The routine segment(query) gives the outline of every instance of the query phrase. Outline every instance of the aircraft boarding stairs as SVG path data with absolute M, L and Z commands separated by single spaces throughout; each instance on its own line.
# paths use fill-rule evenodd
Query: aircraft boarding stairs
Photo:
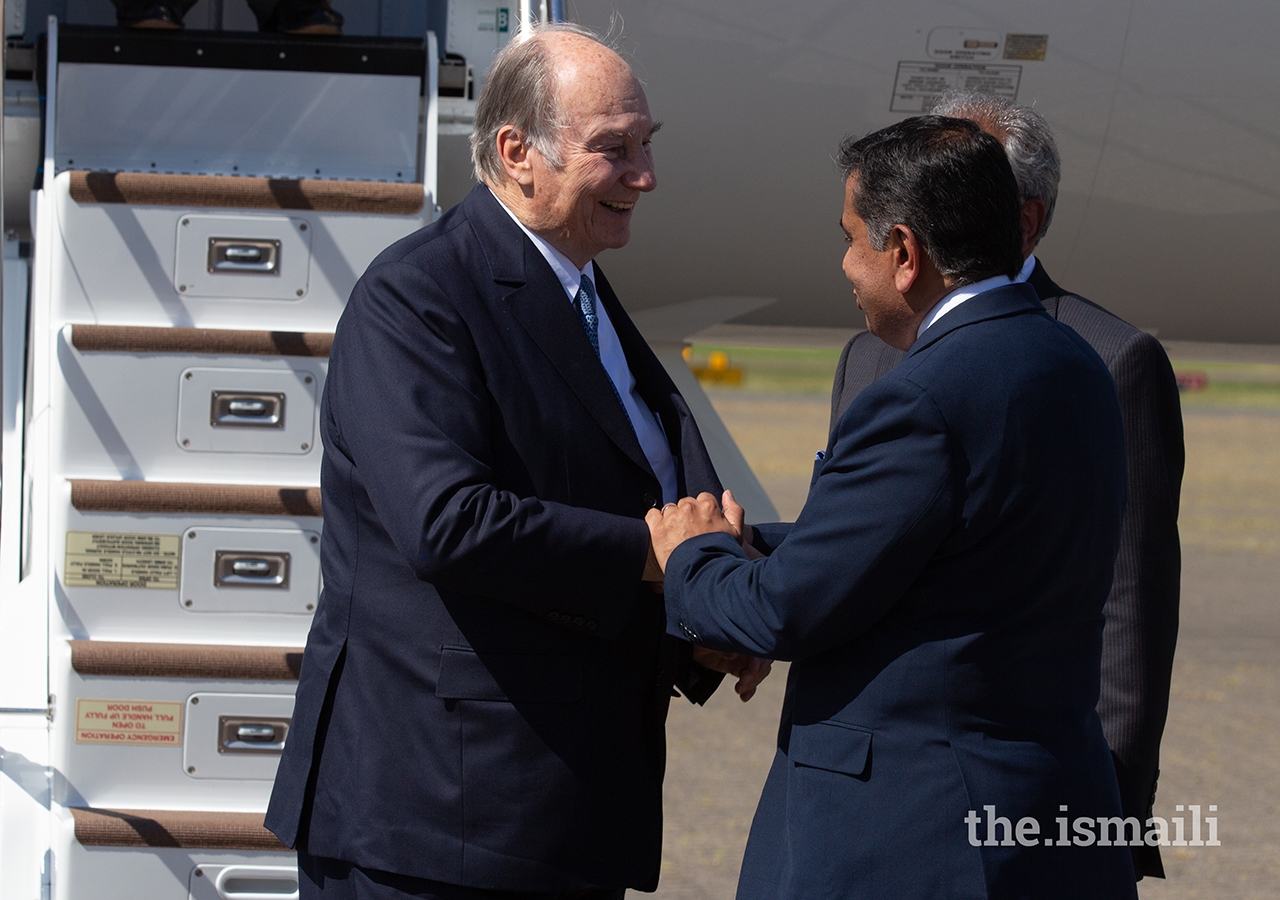
M 48 671 L 48 682 L 25 685 L 27 707 L 49 706 L 47 763 L 55 775 L 45 794 L 31 787 L 32 827 L 24 833 L 34 880 L 44 868 L 45 897 L 66 898 L 248 898 L 297 895 L 293 856 L 261 826 L 277 762 L 287 735 L 301 654 L 320 589 L 319 405 L 333 329 L 357 277 L 380 250 L 435 218 L 436 56 L 435 41 L 348 38 L 299 41 L 253 34 L 198 32 L 163 34 L 63 27 L 49 21 L 43 185 L 35 202 L 24 457 L 6 452 L 0 567 L 7 608 L 39 611 L 5 619 L 5 670 Z M 23 852 L 11 842 L 4 858 L 11 865 Z

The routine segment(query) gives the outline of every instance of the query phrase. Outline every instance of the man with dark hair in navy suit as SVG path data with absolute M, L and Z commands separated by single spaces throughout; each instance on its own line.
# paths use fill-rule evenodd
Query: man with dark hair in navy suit
M 1030 283 L 1050 315 L 1079 333 L 1100 355 L 1115 379 L 1125 428 L 1128 491 L 1113 585 L 1104 610 L 1102 673 L 1098 710 L 1116 769 L 1124 814 L 1144 822 L 1151 816 L 1156 791 L 1160 743 L 1168 709 L 1173 658 L 1177 641 L 1181 558 L 1177 524 L 1181 481 L 1185 458 L 1179 396 L 1173 369 L 1159 341 L 1090 301 L 1056 285 L 1034 253 L 1053 220 L 1061 169 L 1059 153 L 1048 123 L 1037 110 L 988 94 L 953 92 L 942 95 L 934 113 L 972 120 L 1003 144 L 1018 184 L 1022 210 L 1023 266 L 1015 280 Z M 831 429 L 860 392 L 903 360 L 905 353 L 867 332 L 859 332 L 845 345 L 833 383 Z M 1159 846 L 1131 846 L 1136 876 L 1164 876 Z
M 301 897 L 334 900 L 518 900 L 524 898 L 620 900 L 626 888 L 655 889 L 661 854 L 664 723 L 673 686 L 700 703 L 720 682 L 712 668 L 739 674 L 739 694 L 747 700 L 768 665 L 669 639 L 644 514 L 650 508 L 720 486 L 689 408 L 624 311 L 593 258 L 627 243 L 635 202 L 656 185 L 649 142 L 657 128 L 638 80 L 617 54 L 580 29 L 555 25 L 509 45 L 497 57 L 478 103 L 472 158 L 482 184 L 438 221 L 383 251 L 359 281 L 336 329 L 323 401 L 324 590 L 305 651 L 293 721 L 265 824 L 298 851 Z
M 776 756 L 754 820 L 738 887 L 739 900 L 828 897 L 1135 898 L 1131 856 L 1115 831 L 1121 809 L 1116 778 L 1097 712 L 1103 607 L 1111 582 L 1125 493 L 1124 438 L 1114 383 L 1101 359 L 1075 332 L 1049 317 L 1030 286 L 1011 283 L 1022 263 L 1017 186 L 1001 145 L 970 121 L 931 116 L 909 119 L 841 147 L 846 191 L 841 225 L 849 245 L 843 267 L 874 335 L 908 353 L 901 364 L 861 393 L 838 422 L 801 515 L 793 525 L 745 527 L 740 507 L 707 494 L 647 515 L 665 582 L 669 632 L 716 649 L 792 660 Z

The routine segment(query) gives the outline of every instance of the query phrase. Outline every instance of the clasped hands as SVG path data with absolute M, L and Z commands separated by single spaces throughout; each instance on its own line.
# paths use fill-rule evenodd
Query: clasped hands
M 685 540 L 706 533 L 719 532 L 728 534 L 736 540 L 751 559 L 763 556 L 751 543 L 752 527 L 745 524 L 745 511 L 734 499 L 731 492 L 726 490 L 719 503 L 712 494 L 704 492 L 695 498 L 685 497 L 677 503 L 668 503 L 661 509 L 651 509 L 645 517 L 651 536 L 650 558 L 645 573 L 645 580 L 660 582 L 670 555 Z M 759 685 L 770 673 L 771 661 L 743 654 L 722 652 L 695 645 L 693 652 L 694 661 L 707 668 L 737 677 L 735 691 L 743 702 L 750 700 Z

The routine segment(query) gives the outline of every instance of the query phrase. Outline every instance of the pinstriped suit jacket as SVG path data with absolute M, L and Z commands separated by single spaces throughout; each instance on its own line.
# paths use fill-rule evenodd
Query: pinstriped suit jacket
M 1159 747 L 1168 709 L 1171 670 L 1177 635 L 1181 561 L 1177 520 L 1184 456 L 1182 421 L 1174 373 L 1160 342 L 1095 304 L 1057 286 L 1038 261 L 1029 280 L 1050 315 L 1077 331 L 1101 356 L 1116 382 L 1125 429 L 1129 488 L 1113 587 L 1106 603 L 1099 712 L 1116 767 L 1124 814 L 1144 821 L 1150 815 L 1158 774 Z M 906 355 L 865 331 L 848 341 L 838 364 L 833 385 L 831 429 L 862 389 L 895 367 Z M 1158 847 L 1134 847 L 1134 865 L 1137 875 L 1164 876 Z

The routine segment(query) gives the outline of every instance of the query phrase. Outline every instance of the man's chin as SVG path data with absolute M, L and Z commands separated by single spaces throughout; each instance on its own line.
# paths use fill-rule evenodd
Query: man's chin
M 905 352 L 914 344 L 914 333 L 900 328 L 885 327 L 881 324 L 868 320 L 866 330 L 872 335 L 891 347 Z
M 623 231 L 610 234 L 599 243 L 601 250 L 606 249 L 620 249 L 626 246 L 630 239 L 630 233 L 629 228 Z

